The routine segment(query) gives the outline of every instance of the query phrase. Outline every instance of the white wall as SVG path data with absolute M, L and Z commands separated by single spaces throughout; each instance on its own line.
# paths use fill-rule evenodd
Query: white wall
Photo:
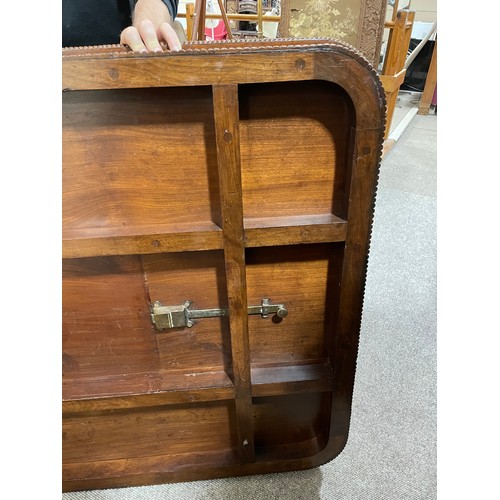
M 415 23 L 421 22 L 430 23 L 437 21 L 437 0 L 400 0 L 398 8 L 401 9 L 409 6 L 409 10 L 415 11 Z M 388 4 L 386 12 L 386 21 L 391 21 L 393 14 L 393 8 Z M 383 39 L 384 44 L 387 41 L 389 33 L 389 29 L 385 29 Z
M 416 11 L 415 17 L 415 21 L 430 22 L 435 22 L 437 19 L 437 0 L 412 0 L 411 3 L 410 9 Z

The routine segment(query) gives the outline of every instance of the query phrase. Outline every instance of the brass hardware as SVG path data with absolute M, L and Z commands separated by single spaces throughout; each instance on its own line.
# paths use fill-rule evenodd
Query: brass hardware
M 208 318 L 213 317 L 222 317 L 228 315 L 228 309 L 205 309 L 201 310 L 191 309 L 192 301 L 185 301 L 184 304 L 173 306 L 165 306 L 157 301 L 151 307 L 151 316 L 152 322 L 156 327 L 160 331 L 165 329 L 191 327 L 195 324 L 194 319 Z M 249 306 L 247 309 L 248 315 L 261 315 L 262 318 L 266 318 L 273 313 L 278 320 L 285 318 L 289 314 L 284 304 L 272 304 L 269 298 L 263 298 L 260 306 Z

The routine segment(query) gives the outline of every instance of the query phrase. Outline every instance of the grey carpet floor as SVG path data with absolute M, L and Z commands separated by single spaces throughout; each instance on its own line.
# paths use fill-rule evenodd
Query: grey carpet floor
M 382 164 L 376 203 L 363 313 L 350 433 L 347 446 L 335 460 L 317 469 L 306 471 L 144 487 L 65 493 L 62 500 L 136 500 L 147 499 L 170 500 L 270 500 L 274 499 L 307 500 L 431 500 L 436 498 L 436 324 L 436 155 L 437 117 L 417 115 Z

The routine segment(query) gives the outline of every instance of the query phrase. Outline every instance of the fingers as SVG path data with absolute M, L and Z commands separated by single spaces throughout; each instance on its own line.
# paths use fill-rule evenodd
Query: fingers
M 151 20 L 142 20 L 139 25 L 139 33 L 145 45 L 149 52 L 163 52 L 159 42 L 154 25 Z
M 142 20 L 137 28 L 131 25 L 121 32 L 120 43 L 127 45 L 135 52 L 139 53 L 154 52 L 162 52 L 162 48 L 158 39 L 157 33 L 153 23 L 149 20 Z M 179 51 L 183 48 L 177 34 L 171 25 L 164 21 L 160 26 L 159 30 L 168 47 L 172 51 Z
M 134 52 L 141 53 L 147 53 L 147 49 L 143 42 L 141 37 L 137 29 L 131 25 L 121 32 L 120 43 L 124 45 L 128 45 Z
M 168 48 L 172 51 L 180 51 L 182 48 L 182 46 L 178 36 L 173 27 L 167 22 L 163 22 L 160 26 L 160 30 L 163 37 L 167 44 Z

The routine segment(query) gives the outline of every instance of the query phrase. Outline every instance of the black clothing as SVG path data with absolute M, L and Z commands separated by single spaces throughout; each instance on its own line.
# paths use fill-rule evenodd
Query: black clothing
M 131 25 L 131 14 L 135 4 L 135 0 L 62 0 L 62 47 L 114 44 L 119 43 L 121 31 Z M 173 19 L 177 16 L 178 0 L 162 0 L 167 7 Z

